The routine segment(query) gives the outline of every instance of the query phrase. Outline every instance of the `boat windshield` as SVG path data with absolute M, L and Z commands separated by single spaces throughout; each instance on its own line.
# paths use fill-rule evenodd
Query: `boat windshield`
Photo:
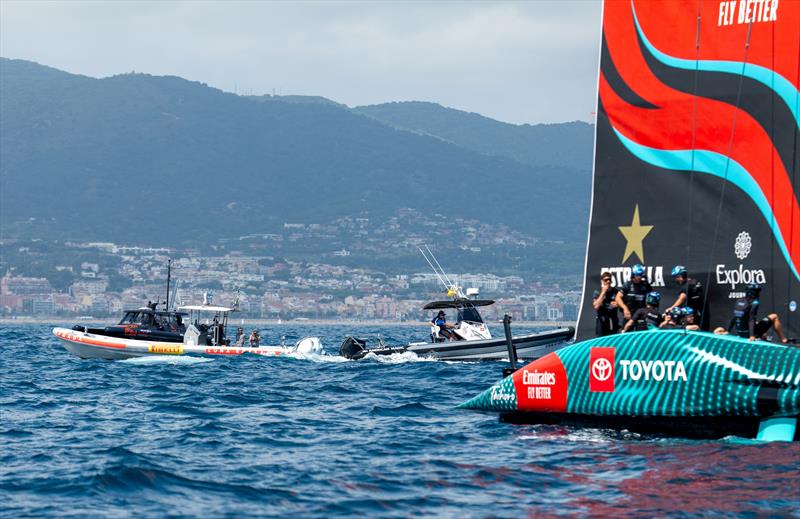
M 142 326 L 151 326 L 169 330 L 185 330 L 185 326 L 182 319 L 182 315 L 177 313 L 155 313 L 147 311 L 128 311 L 119 323 L 120 325 L 135 324 Z
M 481 316 L 475 307 L 464 307 L 459 309 L 458 314 L 458 320 L 463 321 L 479 323 L 484 323 Z
M 143 311 L 128 311 L 119 323 L 120 324 L 128 324 L 151 325 L 153 322 L 153 315 L 151 312 Z

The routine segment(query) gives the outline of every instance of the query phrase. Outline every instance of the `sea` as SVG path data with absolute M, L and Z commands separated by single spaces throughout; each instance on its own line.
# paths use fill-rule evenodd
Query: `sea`
M 440 362 L 407 354 L 351 361 L 335 356 L 343 336 L 352 335 L 391 343 L 425 339 L 426 327 L 286 324 L 261 328 L 264 343 L 293 342 L 305 336 L 319 336 L 329 355 L 303 358 L 243 356 L 206 358 L 164 357 L 119 361 L 83 360 L 68 354 L 52 335 L 52 326 L 66 323 L 0 325 L 0 515 L 4 517 L 346 517 L 424 517 L 689 516 L 800 517 L 800 446 L 796 443 L 763 443 L 733 437 L 715 441 L 682 440 L 597 429 L 500 424 L 496 415 L 460 410 L 456 406 L 498 380 L 505 362 Z

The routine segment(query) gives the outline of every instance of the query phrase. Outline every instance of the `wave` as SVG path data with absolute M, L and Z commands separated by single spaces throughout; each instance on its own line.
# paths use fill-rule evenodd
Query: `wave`
M 359 361 L 367 360 L 387 364 L 398 364 L 424 362 L 436 362 L 438 359 L 431 357 L 425 357 L 419 356 L 412 352 L 395 353 L 390 355 L 377 355 L 373 353 L 369 353 Z
M 374 416 L 394 417 L 425 416 L 431 414 L 435 410 L 419 402 L 415 402 L 396 406 L 374 406 L 370 412 L 370 414 Z

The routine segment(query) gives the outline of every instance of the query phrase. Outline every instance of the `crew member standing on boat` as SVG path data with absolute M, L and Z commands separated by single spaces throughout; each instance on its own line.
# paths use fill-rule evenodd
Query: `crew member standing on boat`
M 605 336 L 614 334 L 619 332 L 619 323 L 618 308 L 624 306 L 622 299 L 622 292 L 615 287 L 611 286 L 611 276 L 610 272 L 606 271 L 601 274 L 601 286 L 599 290 L 595 290 L 593 294 L 593 307 L 596 311 L 596 336 Z
M 630 280 L 626 281 L 621 288 L 624 304 L 622 308 L 626 321 L 630 321 L 633 315 L 637 310 L 642 309 L 646 306 L 646 296 L 652 291 L 652 287 L 645 277 L 645 268 L 642 264 L 637 264 L 632 267 Z
M 681 265 L 677 265 L 672 269 L 671 274 L 676 283 L 680 286 L 680 292 L 676 301 L 664 311 L 668 312 L 674 308 L 687 306 L 693 309 L 695 318 L 699 323 L 702 330 L 709 330 L 709 312 L 704 307 L 704 289 L 702 284 L 693 278 L 687 276 L 687 268 Z

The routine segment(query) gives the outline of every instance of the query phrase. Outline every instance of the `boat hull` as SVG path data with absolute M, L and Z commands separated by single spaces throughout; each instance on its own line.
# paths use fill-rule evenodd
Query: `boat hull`
M 464 361 L 508 361 L 508 347 L 505 337 L 486 340 L 464 341 L 452 341 L 437 343 L 413 343 L 408 345 L 406 350 L 421 356 L 431 356 L 441 360 Z M 574 336 L 574 328 L 568 327 L 511 338 L 516 349 L 518 359 L 525 360 L 533 360 L 548 354 L 560 348 Z
M 451 361 L 497 361 L 508 360 L 508 346 L 505 338 L 467 341 L 449 341 L 433 343 L 413 343 L 402 346 L 384 346 L 372 349 L 367 349 L 364 340 L 347 337 L 339 354 L 353 360 L 357 360 L 366 356 L 370 353 L 383 356 L 408 352 L 412 352 L 419 356 Z M 517 358 L 523 360 L 532 360 L 548 354 L 564 346 L 574 335 L 574 328 L 566 327 L 512 338 L 517 354 Z
M 557 423 L 621 429 L 693 437 L 717 437 L 731 434 L 759 438 L 766 426 L 779 422 L 787 427 L 782 439 L 797 439 L 797 420 L 800 415 L 800 348 L 701 332 L 667 331 L 662 330 L 624 334 L 588 340 L 568 346 L 529 364 L 463 404 L 461 408 L 499 412 L 502 421 L 517 423 Z
M 292 347 L 282 346 L 241 347 L 223 346 L 185 345 L 181 343 L 148 341 L 111 337 L 63 328 L 54 328 L 53 333 L 62 343 L 67 351 L 81 358 L 91 359 L 121 360 L 139 357 L 153 356 L 197 355 L 204 356 L 253 354 L 265 356 L 280 356 L 295 353 L 296 349 Z

